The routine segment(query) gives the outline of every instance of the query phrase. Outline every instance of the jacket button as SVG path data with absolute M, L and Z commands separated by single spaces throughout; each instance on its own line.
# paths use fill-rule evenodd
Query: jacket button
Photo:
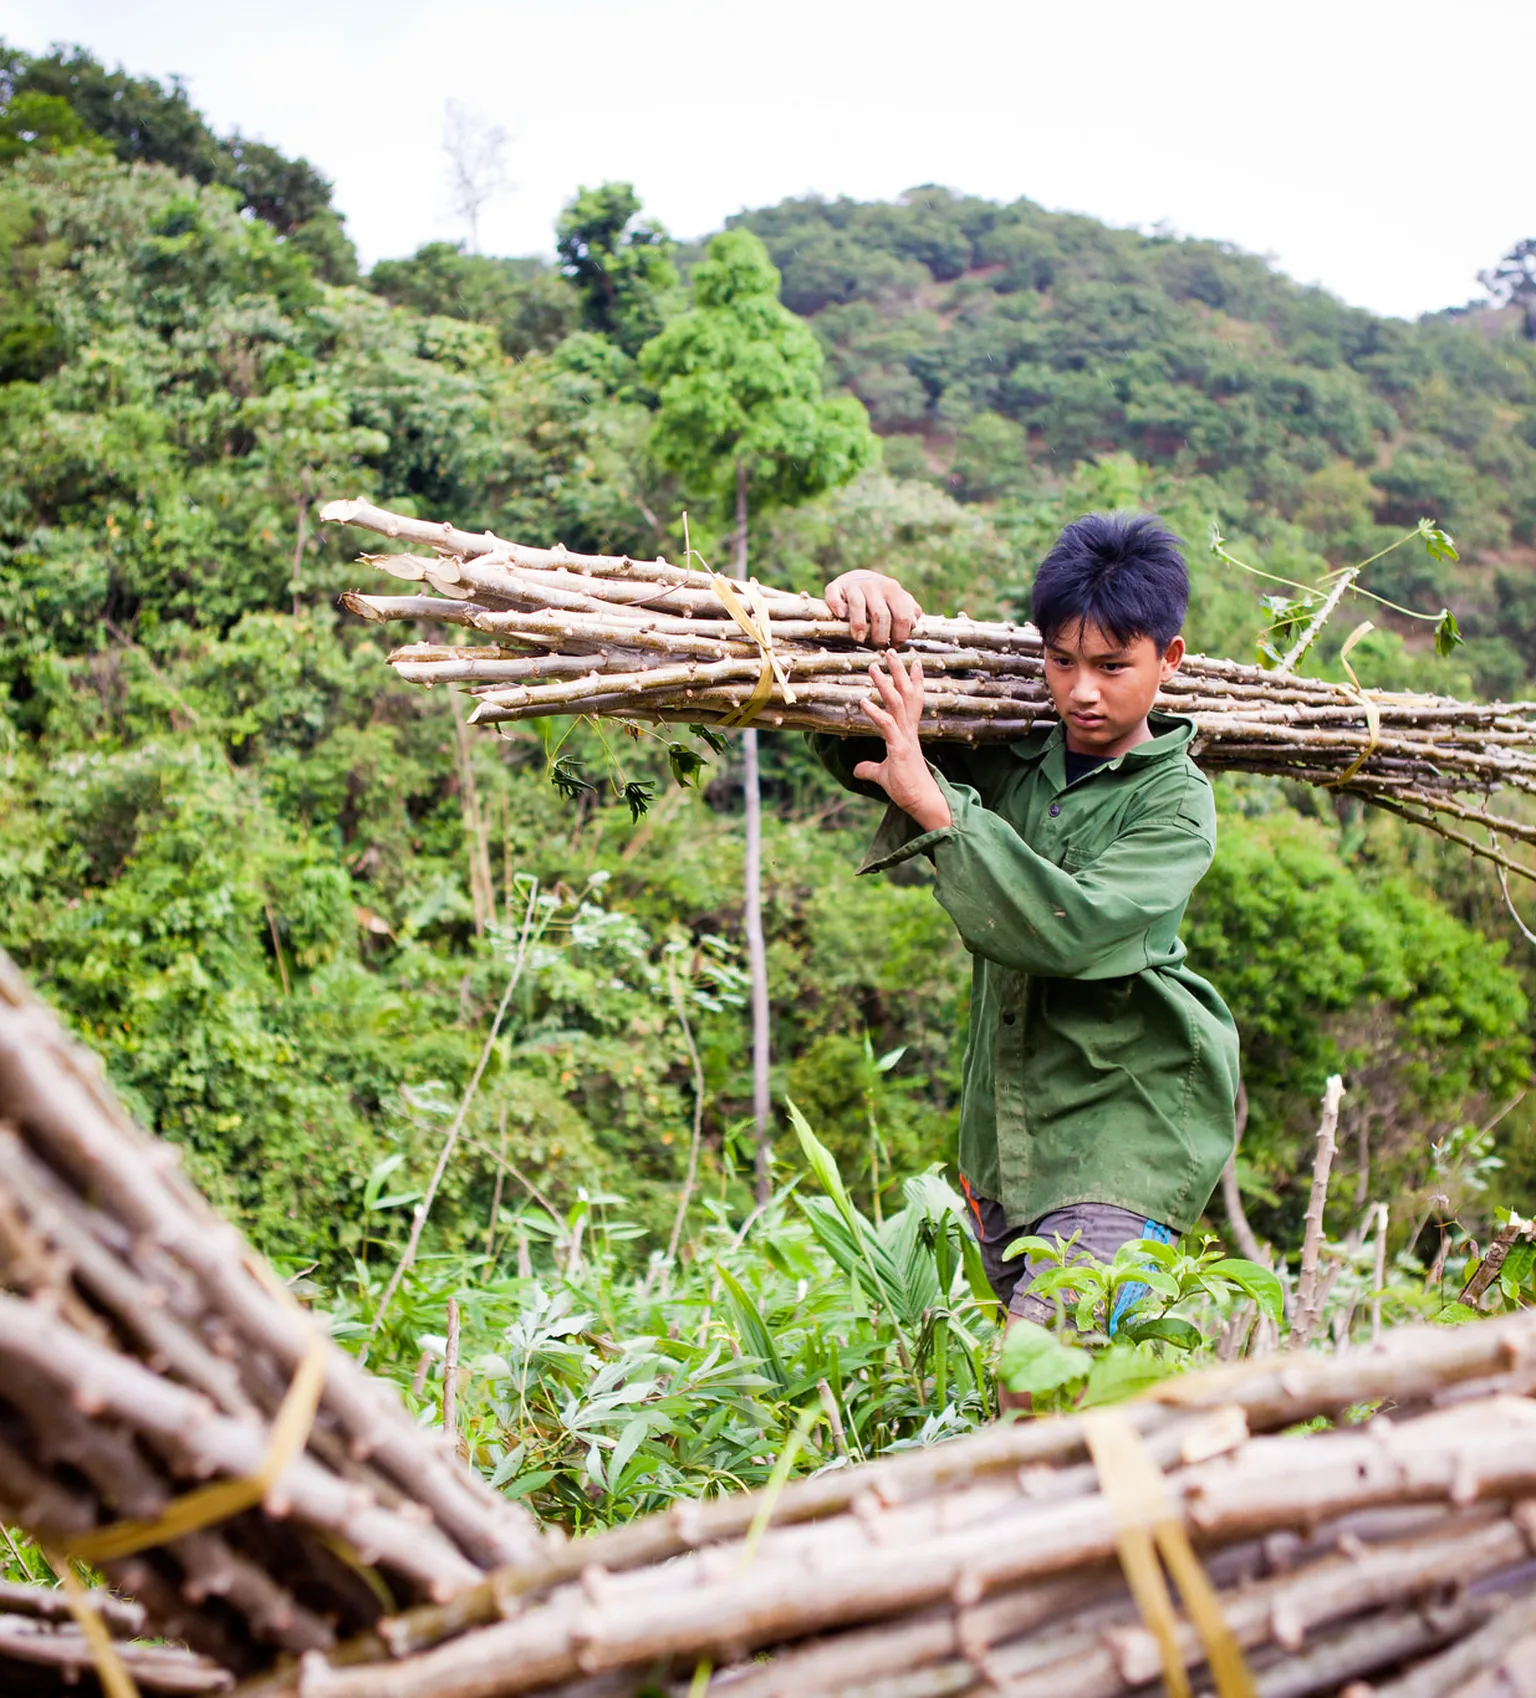
M 1054 818 L 1060 814 L 1061 808 L 1059 803 L 1051 803 L 1048 809 L 1048 815 Z
M 1010 1026 L 1014 1024 L 1016 1017 L 1014 1012 L 1010 1010 L 1002 1013 L 1002 1020 L 1004 1024 Z

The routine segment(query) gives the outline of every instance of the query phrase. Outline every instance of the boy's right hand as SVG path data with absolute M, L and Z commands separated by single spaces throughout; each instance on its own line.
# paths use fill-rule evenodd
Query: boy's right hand
M 914 597 L 893 577 L 872 570 L 860 569 L 841 574 L 826 585 L 822 596 L 834 618 L 847 618 L 853 639 L 859 643 L 868 640 L 877 650 L 905 644 L 923 611 Z

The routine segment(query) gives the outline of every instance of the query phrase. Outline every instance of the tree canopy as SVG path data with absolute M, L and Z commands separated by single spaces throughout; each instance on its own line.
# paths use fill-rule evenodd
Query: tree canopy
M 1199 552 L 1211 520 L 1285 576 L 1308 575 L 1427 511 L 1458 533 L 1463 563 L 1422 567 L 1471 633 L 1467 651 L 1437 663 L 1406 629 L 1373 633 L 1351 658 L 1366 683 L 1522 694 L 1536 659 L 1536 352 L 1510 314 L 1485 308 L 1403 324 L 1354 311 L 1235 252 L 924 189 L 890 205 L 789 201 L 678 257 L 623 184 L 574 197 L 559 262 L 468 255 L 435 243 L 354 283 L 303 236 L 331 206 L 277 155 L 238 181 L 235 143 L 212 136 L 176 85 L 137 83 L 67 51 L 7 64 L 0 197 L 0 940 L 93 1045 L 146 1119 L 185 1144 L 194 1173 L 270 1247 L 340 1267 L 381 1225 L 361 1204 L 370 1170 L 397 1155 L 414 1172 L 473 1065 L 504 978 L 506 917 L 536 878 L 561 916 L 499 1039 L 436 1230 L 447 1244 L 476 1240 L 491 1208 L 504 1117 L 507 1160 L 562 1209 L 615 1183 L 652 1225 L 674 1197 L 692 1122 L 691 1072 L 672 989 L 684 985 L 707 1083 L 705 1172 L 727 1194 L 750 1077 L 740 988 L 741 868 L 733 784 L 669 790 L 666 748 L 559 727 L 474 739 L 464 768 L 445 700 L 395 686 L 373 630 L 337 612 L 336 593 L 374 578 L 306 517 L 310 498 L 351 493 L 523 539 L 646 556 L 677 551 L 676 516 L 690 500 L 724 501 L 737 455 L 752 459 L 756 572 L 808 590 L 852 565 L 897 567 L 931 608 L 1018 612 L 1035 561 L 1063 521 L 1092 506 L 1155 507 L 1192 543 L 1194 646 L 1245 655 L 1261 616 L 1255 591 Z M 1530 958 L 1495 883 L 1442 844 L 1269 786 L 1223 782 L 1224 851 L 1191 913 L 1192 962 L 1226 989 L 1246 1034 L 1253 1102 L 1247 1172 L 1262 1219 L 1293 1221 L 1313 1104 L 1327 1069 L 1345 1063 L 1372 1161 L 1410 1196 L 1427 1195 L 1429 1150 L 1499 1112 L 1528 1067 Z M 765 895 L 776 1007 L 774 1092 L 794 1094 L 850 1175 L 866 1173 L 872 1112 L 897 1176 L 949 1151 L 965 980 L 959 949 L 918 876 L 852 886 L 868 811 L 831 791 L 794 739 L 764 737 Z M 647 820 L 595 789 L 567 802 L 546 782 L 551 752 L 658 786 Z M 1536 1138 L 1520 1108 L 1495 1133 L 1514 1203 L 1536 1196 Z M 493 872 L 495 928 L 476 923 L 470 846 Z M 127 116 L 93 125 L 97 96 Z
M 674 244 L 656 221 L 637 219 L 642 203 L 630 183 L 606 183 L 594 189 L 581 188 L 561 214 L 555 235 L 562 273 L 574 285 L 581 303 L 581 326 L 611 339 L 630 356 L 658 331 L 679 304 L 678 276 L 673 260 Z
M 679 474 L 685 487 L 713 498 L 727 511 L 734 500 L 738 467 L 744 470 L 748 500 L 753 511 L 801 501 L 847 482 L 878 456 L 863 405 L 848 396 L 823 397 L 823 356 L 814 335 L 778 301 L 780 278 L 759 238 L 742 229 L 717 235 L 691 277 L 694 305 L 641 350 L 641 371 L 660 397 L 652 448 L 660 462 Z

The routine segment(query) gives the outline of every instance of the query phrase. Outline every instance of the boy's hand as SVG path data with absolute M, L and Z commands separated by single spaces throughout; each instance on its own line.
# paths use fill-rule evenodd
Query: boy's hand
M 842 574 L 827 584 L 822 595 L 834 617 L 848 619 L 853 640 L 863 642 L 867 635 L 873 647 L 882 649 L 892 644 L 901 645 L 909 638 L 922 610 L 915 598 L 892 577 L 872 570 L 860 569 Z
M 869 671 L 882 705 L 866 697 L 860 705 L 886 741 L 885 760 L 858 762 L 853 777 L 879 785 L 894 803 L 928 832 L 950 826 L 953 822 L 951 810 L 921 750 L 918 729 L 923 709 L 923 677 L 920 659 L 907 671 L 893 648 L 886 655 L 889 673 L 872 664 Z

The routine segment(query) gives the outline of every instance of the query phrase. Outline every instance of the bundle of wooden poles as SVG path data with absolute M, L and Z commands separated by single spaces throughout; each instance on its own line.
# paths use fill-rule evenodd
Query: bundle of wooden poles
M 773 1494 L 686 1505 L 510 1570 L 442 1608 L 417 1611 L 342 1657 L 273 1673 L 240 1689 L 249 1698 L 489 1698 L 526 1692 L 574 1697 L 931 1698 L 935 1695 L 1096 1698 L 1157 1689 L 1296 1697 L 1371 1691 L 1392 1698 L 1485 1694 L 1501 1665 L 1536 1669 L 1536 1332 L 1534 1315 L 1451 1330 L 1409 1329 L 1358 1356 L 1277 1357 L 1236 1371 L 1193 1377 L 1115 1412 L 1001 1427 L 952 1443 L 814 1477 Z M 1128 1590 L 1137 1544 L 1162 1549 L 1186 1608 L 1165 1618 Z M 1361 1423 L 1285 1434 L 1300 1421 L 1362 1408 L 1377 1410 Z
M 0 955 L 0 1522 L 37 1538 L 69 1583 L 63 1592 L 0 1591 L 0 1691 L 61 1694 L 75 1677 L 108 1693 L 231 1690 L 247 1698 L 488 1698 L 528 1692 L 572 1698 L 902 1698 L 1169 1693 L 1498 1698 L 1536 1669 L 1536 1311 L 1459 1327 L 1402 1329 L 1352 1354 L 1284 1354 L 1171 1382 L 1122 1409 L 1013 1425 L 743 1496 L 689 1502 L 614 1531 L 569 1541 L 488 1492 L 437 1435 L 411 1422 L 392 1390 L 332 1348 L 269 1272 L 192 1192 L 167 1147 L 130 1123 L 88 1054 L 70 1041 Z M 118 1601 L 85 1592 L 72 1560 L 100 1570 Z M 1156 1580 L 1159 1552 L 1178 1597 Z
M 445 643 L 445 633 L 394 649 L 389 663 L 408 682 L 456 685 L 473 695 L 472 722 L 491 724 L 549 716 L 590 714 L 643 723 L 736 724 L 869 735 L 860 701 L 871 693 L 866 669 L 878 656 L 818 599 L 674 564 L 527 546 L 351 501 L 328 503 L 321 518 L 378 533 L 406 549 L 362 556 L 366 564 L 436 593 L 400 595 L 346 594 L 344 605 L 367 620 L 464 629 L 480 641 Z M 1203 656 L 1189 656 L 1158 704 L 1195 721 L 1194 755 L 1206 769 L 1276 775 L 1338 789 L 1433 828 L 1513 871 L 1536 875 L 1504 855 L 1499 839 L 1536 842 L 1536 826 L 1488 807 L 1498 788 L 1536 794 L 1536 702 L 1480 704 L 1420 693 L 1390 693 Z M 972 744 L 1012 740 L 1056 719 L 1043 679 L 1042 644 L 1034 627 L 960 617 L 923 616 L 901 653 L 924 664 L 927 736 Z
M 0 1508 L 0 1521 L 31 1533 L 59 1564 L 87 1562 L 140 1606 L 146 1631 L 179 1640 L 234 1673 L 263 1666 L 279 1653 L 323 1652 L 403 1607 L 454 1596 L 489 1571 L 540 1549 L 529 1517 L 472 1476 L 439 1437 L 417 1425 L 393 1390 L 343 1353 L 181 1175 L 173 1148 L 135 1126 L 104 1084 L 96 1058 L 71 1041 L 0 954 Z
M 96 1654 L 74 1618 L 65 1595 L 59 1588 L 0 1581 L 0 1691 L 7 1698 L 58 1698 L 90 1691 Z M 143 1607 L 100 1590 L 87 1593 L 82 1601 L 101 1624 L 120 1664 L 143 1695 L 226 1693 L 234 1686 L 234 1676 L 217 1664 L 182 1647 L 146 1641 L 147 1620 Z

